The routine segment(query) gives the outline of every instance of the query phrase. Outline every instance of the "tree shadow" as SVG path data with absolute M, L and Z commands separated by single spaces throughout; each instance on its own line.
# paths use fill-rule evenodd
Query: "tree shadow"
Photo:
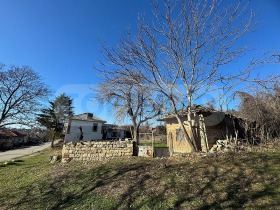
M 71 208 L 85 202 L 85 206 L 94 201 L 94 196 L 101 196 L 101 199 L 114 198 L 114 202 L 106 209 L 221 209 L 227 208 L 232 209 L 238 209 L 246 207 L 273 208 L 279 205 L 279 196 L 277 193 L 280 187 L 279 182 L 279 175 L 273 176 L 273 165 L 279 164 L 280 156 L 274 157 L 263 155 L 259 156 L 249 155 L 242 157 L 236 155 L 221 157 L 209 157 L 191 162 L 184 160 L 175 163 L 168 160 L 161 160 L 141 161 L 125 163 L 105 163 L 81 172 L 77 171 L 71 171 L 71 173 L 65 173 L 53 179 L 46 180 L 18 189 L 20 195 L 24 194 L 11 208 L 19 209 L 25 206 L 49 209 L 58 209 Z M 258 201 L 263 198 L 271 200 L 275 199 L 275 201 L 263 204 Z M 95 210 L 95 205 L 90 207 Z M 13 195 L 7 195 L 7 199 Z M 257 189 L 258 183 L 261 187 Z

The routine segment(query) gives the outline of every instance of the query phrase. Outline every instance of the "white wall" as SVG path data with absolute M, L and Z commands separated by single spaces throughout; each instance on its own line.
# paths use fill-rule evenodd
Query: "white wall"
M 70 129 L 68 133 L 67 132 L 65 136 L 65 140 L 66 142 L 75 141 L 79 141 L 80 135 L 80 131 L 79 127 L 81 126 L 82 127 L 83 135 L 83 140 L 100 140 L 102 139 L 102 135 L 101 131 L 103 123 L 99 122 L 93 122 L 78 120 L 71 120 L 70 127 Z M 97 131 L 95 132 L 93 132 L 93 124 L 96 123 L 98 124 Z

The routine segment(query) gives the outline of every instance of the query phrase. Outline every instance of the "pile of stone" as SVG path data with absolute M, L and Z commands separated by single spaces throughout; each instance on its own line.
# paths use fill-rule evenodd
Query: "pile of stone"
M 133 143 L 130 141 L 81 141 L 83 142 L 72 143 L 72 142 L 64 144 L 62 151 L 62 162 L 67 162 L 72 159 L 76 160 L 85 161 L 104 160 L 113 158 L 117 157 L 132 156 L 133 152 Z
M 238 142 L 235 141 L 233 142 L 229 140 L 217 140 L 216 142 L 210 150 L 209 152 L 211 153 L 220 152 L 237 151 L 242 149 L 238 143 Z

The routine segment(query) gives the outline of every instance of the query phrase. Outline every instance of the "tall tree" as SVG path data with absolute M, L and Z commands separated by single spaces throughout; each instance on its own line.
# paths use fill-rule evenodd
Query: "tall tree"
M 137 36 L 133 39 L 130 33 L 127 33 L 116 48 L 111 49 L 107 48 L 107 55 L 115 72 L 122 72 L 122 75 L 128 80 L 133 81 L 140 86 L 149 88 L 149 90 L 159 93 L 171 108 L 183 132 L 185 139 L 190 145 L 192 151 L 197 151 L 197 144 L 194 139 L 192 131 L 188 134 L 183 123 L 180 110 L 185 107 L 187 111 L 189 128 L 193 127 L 191 118 L 193 105 L 195 101 L 209 92 L 222 88 L 226 92 L 231 90 L 237 85 L 249 78 L 253 69 L 255 69 L 265 62 L 270 62 L 272 57 L 264 55 L 250 59 L 244 68 L 240 65 L 238 68 L 227 65 L 234 63 L 249 51 L 249 47 L 239 42 L 246 35 L 251 32 L 255 24 L 255 15 L 247 9 L 248 1 L 231 1 L 230 4 L 226 4 L 222 1 L 194 0 L 183 0 L 177 1 L 165 0 L 163 4 L 153 1 L 153 15 L 155 16 L 147 21 L 143 18 L 139 18 Z M 143 79 L 139 81 L 135 80 L 133 76 L 135 71 Z
M 64 92 L 57 97 L 55 99 L 53 103 L 54 103 L 54 110 L 55 114 L 59 121 L 59 122 L 64 124 L 69 118 L 70 117 L 74 115 L 73 106 L 73 99 L 69 96 L 67 96 Z
M 37 112 L 41 106 L 42 100 L 46 100 L 50 92 L 49 88 L 43 83 L 41 78 L 31 67 L 27 66 L 17 67 L 19 66 L 12 66 L 6 69 L 4 65 L 0 65 L 0 128 L 9 125 L 13 125 L 17 124 L 22 125 L 29 125 L 34 121 Z
M 37 115 L 37 120 L 41 126 L 42 126 L 46 127 L 51 134 L 51 138 L 52 142 L 51 146 L 53 149 L 54 145 L 54 141 L 56 136 L 62 137 L 61 136 L 63 130 L 64 124 L 68 118 L 72 116 L 74 114 L 73 109 L 72 102 L 73 104 L 73 99 L 63 93 L 60 96 L 56 97 L 54 101 L 50 101 L 49 104 L 50 108 L 42 109 L 40 114 Z

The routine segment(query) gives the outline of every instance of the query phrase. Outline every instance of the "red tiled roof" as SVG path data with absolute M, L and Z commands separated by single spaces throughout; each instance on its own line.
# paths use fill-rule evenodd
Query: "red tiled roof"
M 3 131 L 0 131 L 0 135 L 8 137 L 23 137 L 27 135 L 20 133 L 22 132 L 17 131 L 7 130 Z

